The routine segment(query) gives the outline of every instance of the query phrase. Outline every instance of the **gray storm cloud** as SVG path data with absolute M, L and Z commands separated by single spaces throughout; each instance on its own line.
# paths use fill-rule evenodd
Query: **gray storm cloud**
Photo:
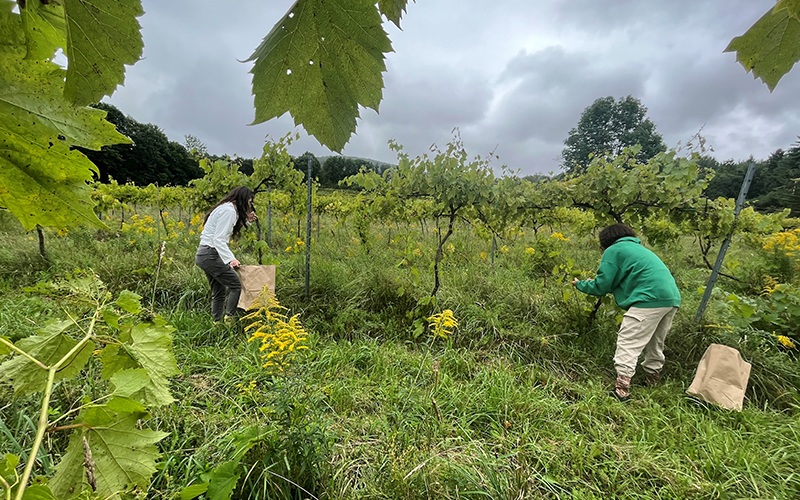
M 722 52 L 731 38 L 741 34 L 775 2 L 766 0 L 640 2 L 636 0 L 605 2 L 586 0 L 529 2 L 517 0 L 495 4 L 474 1 L 428 0 L 409 4 L 402 31 L 387 26 L 396 52 L 387 55 L 386 89 L 379 113 L 362 109 L 357 131 L 342 153 L 393 162 L 395 157 L 386 145 L 389 138 L 399 141 L 412 156 L 428 152 L 431 144 L 444 145 L 458 126 L 470 154 L 485 154 L 496 149 L 502 162 L 527 174 L 557 170 L 564 139 L 585 108 L 598 97 L 632 95 L 640 99 L 668 145 L 687 140 L 701 128 L 719 159 L 764 158 L 776 149 L 790 147 L 800 133 L 797 109 L 800 92 L 800 74 L 796 69 L 783 79 L 773 94 L 735 63 L 735 55 Z M 296 128 L 288 115 L 257 126 L 248 126 L 254 115 L 248 64 L 241 64 L 293 3 L 289 0 L 266 2 L 246 0 L 229 9 L 209 0 L 198 0 L 189 11 L 180 3 L 143 0 L 146 15 L 141 19 L 145 44 L 144 59 L 128 70 L 126 84 L 107 100 L 138 121 L 158 124 L 172 140 L 182 142 L 185 134 L 197 135 L 216 154 L 259 156 L 265 136 L 278 137 L 298 130 L 302 136 L 289 150 L 294 155 L 308 150 L 320 156 L 332 153 Z

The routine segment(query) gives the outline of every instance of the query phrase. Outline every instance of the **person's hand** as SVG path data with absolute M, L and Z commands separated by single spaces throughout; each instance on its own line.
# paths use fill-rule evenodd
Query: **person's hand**
M 247 213 L 247 220 L 250 224 L 251 223 L 255 222 L 258 218 L 255 212 L 254 211 Z
M 577 277 L 573 279 L 572 284 L 574 286 L 576 286 L 576 283 L 581 280 L 579 280 Z
M 231 268 L 237 268 L 241 265 L 239 261 L 235 259 L 233 259 L 229 264 Z

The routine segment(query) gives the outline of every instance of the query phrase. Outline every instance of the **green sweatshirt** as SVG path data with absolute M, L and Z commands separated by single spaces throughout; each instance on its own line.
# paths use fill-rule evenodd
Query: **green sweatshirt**
M 595 279 L 578 281 L 575 288 L 589 295 L 601 296 L 611 292 L 619 306 L 624 309 L 635 307 L 643 308 L 674 307 L 680 306 L 681 298 L 674 279 L 666 266 L 654 253 L 643 246 L 638 238 L 630 237 L 622 237 L 604 251 Z

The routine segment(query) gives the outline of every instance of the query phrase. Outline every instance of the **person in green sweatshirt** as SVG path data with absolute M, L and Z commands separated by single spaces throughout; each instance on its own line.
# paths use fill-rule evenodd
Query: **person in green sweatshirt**
M 605 228 L 598 234 L 603 253 L 595 279 L 582 280 L 574 279 L 573 284 L 580 292 L 599 297 L 612 292 L 619 307 L 627 310 L 619 330 L 614 360 L 617 376 L 615 387 L 611 394 L 623 401 L 629 399 L 631 379 L 635 373 L 638 358 L 644 354 L 641 365 L 645 373 L 647 386 L 658 383 L 665 359 L 663 352 L 664 342 L 681 301 L 681 297 L 673 276 L 656 254 L 644 247 L 632 228 L 624 224 L 616 224 Z

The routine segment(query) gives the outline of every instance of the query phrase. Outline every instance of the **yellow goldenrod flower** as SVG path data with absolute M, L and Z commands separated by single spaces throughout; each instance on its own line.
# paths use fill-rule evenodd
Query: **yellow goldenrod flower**
M 775 335 L 779 343 L 780 343 L 785 347 L 791 349 L 796 349 L 796 345 L 794 343 L 789 337 L 782 335 L 778 335 L 772 334 Z
M 458 322 L 454 316 L 452 310 L 447 309 L 440 313 L 427 318 L 429 325 L 434 337 L 441 337 L 446 339 L 453 334 L 453 329 L 458 327 Z
M 536 252 L 536 250 L 535 249 L 531 247 L 527 247 L 525 250 L 526 253 L 530 255 L 534 255 Z
M 766 296 L 770 295 L 781 286 L 776 279 L 770 276 L 765 276 L 765 283 L 761 295 Z
M 551 237 L 562 241 L 569 242 L 570 240 L 570 238 L 569 237 L 565 237 L 561 232 L 556 232 L 552 234 L 551 233 Z
M 288 319 L 285 313 L 288 309 L 280 305 L 275 295 L 268 287 L 264 287 L 260 295 L 253 304 L 255 311 L 242 317 L 241 321 L 253 321 L 244 328 L 251 336 L 248 342 L 258 339 L 262 342 L 259 350 L 264 361 L 263 367 L 267 369 L 275 369 L 282 371 L 291 364 L 299 350 L 309 348 L 303 343 L 307 342 L 308 334 L 300 322 L 299 315 L 295 315 Z
M 800 228 L 795 230 L 775 233 L 765 238 L 763 245 L 764 250 L 778 253 L 782 253 L 787 257 L 794 261 L 796 266 L 800 268 L 800 243 Z

